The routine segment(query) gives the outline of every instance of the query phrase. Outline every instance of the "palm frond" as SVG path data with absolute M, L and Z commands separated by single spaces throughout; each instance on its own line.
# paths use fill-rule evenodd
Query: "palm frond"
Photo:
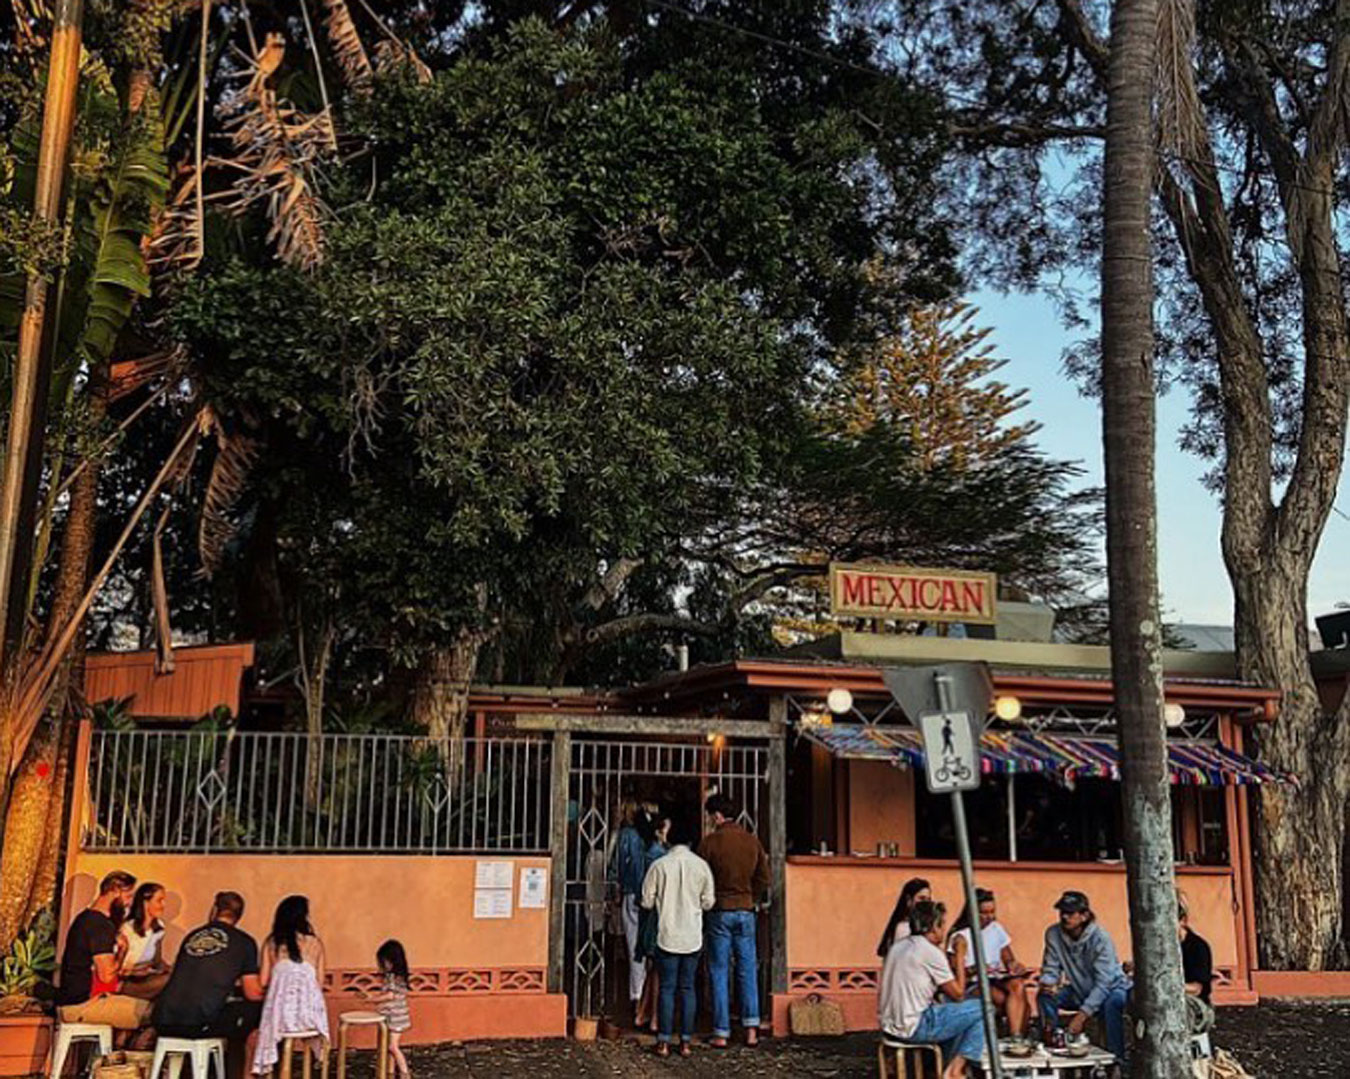
M 345 0 L 324 0 L 327 14 L 324 25 L 336 60 L 348 85 L 355 90 L 363 91 L 368 88 L 373 76 L 373 68 L 352 18 Z
M 157 221 L 148 246 L 150 266 L 157 271 L 191 271 L 197 267 L 204 255 L 204 222 L 199 211 L 198 190 L 200 175 L 193 165 L 183 164 L 177 185 Z
M 199 525 L 198 546 L 202 575 L 210 577 L 219 569 L 225 549 L 237 530 L 237 523 L 231 514 L 246 486 L 249 474 L 258 457 L 260 446 L 255 440 L 239 434 L 228 434 L 222 426 L 216 425 L 217 451 L 206 487 Z
M 315 192 L 314 173 L 317 163 L 329 153 L 334 142 L 331 114 L 326 111 L 311 116 L 279 101 L 269 82 L 284 56 L 285 44 L 280 34 L 272 33 L 251 65 L 248 84 L 227 121 L 233 156 L 212 158 L 210 163 L 239 173 L 222 202 L 226 210 L 239 215 L 262 202 L 273 225 L 268 236 L 282 261 L 308 271 L 322 262 L 325 208 Z
M 157 351 L 132 359 L 112 363 L 109 372 L 108 401 L 118 401 L 150 383 L 169 377 L 184 364 L 185 353 L 181 346 Z
M 171 501 L 161 513 L 153 533 L 151 582 L 154 613 L 156 645 L 156 674 L 171 674 L 175 668 L 172 640 L 171 620 L 162 546 L 162 537 L 172 509 Z
M 1196 28 L 1193 0 L 1160 0 L 1157 17 L 1157 133 L 1161 146 L 1184 160 L 1199 156 L 1204 137 L 1204 116 L 1194 78 L 1193 59 Z
M 386 38 L 375 45 L 376 69 L 380 71 L 393 70 L 403 66 L 410 67 L 419 83 L 424 85 L 432 80 L 433 74 L 429 66 L 425 63 L 411 46 L 396 38 Z

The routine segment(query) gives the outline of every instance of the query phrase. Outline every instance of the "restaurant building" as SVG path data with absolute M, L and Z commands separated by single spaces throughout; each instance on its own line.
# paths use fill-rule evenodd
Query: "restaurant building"
M 697 667 L 619 691 L 480 686 L 471 697 L 471 734 L 453 754 L 415 738 L 384 734 L 303 734 L 251 729 L 245 689 L 237 728 L 183 727 L 210 708 L 231 677 L 205 664 L 235 663 L 235 692 L 253 659 L 246 645 L 198 659 L 183 648 L 173 674 L 156 674 L 152 654 L 133 654 L 92 669 L 90 699 L 116 668 L 119 692 L 145 720 L 137 730 L 82 729 L 62 924 L 87 900 L 97 878 L 115 866 L 168 886 L 171 949 L 204 915 L 215 889 L 234 888 L 247 897 L 244 927 L 261 937 L 278 898 L 307 893 L 329 956 L 328 990 L 335 1010 L 355 1004 L 355 991 L 374 983 L 374 950 L 387 935 L 402 938 L 413 966 L 413 1040 L 563 1034 L 570 1016 L 627 1018 L 622 944 L 609 913 L 609 869 L 622 799 L 650 801 L 694 823 L 714 789 L 731 795 L 770 855 L 774 886 L 760 929 L 761 980 L 777 1032 L 786 1031 L 789 1002 L 817 991 L 841 1003 L 852 1029 L 875 1026 L 879 937 L 903 882 L 920 875 L 955 914 L 961 896 L 949 801 L 925 789 L 922 741 L 882 680 L 885 668 L 968 662 L 987 664 L 999 704 L 982 741 L 984 782 L 967 800 L 978 884 L 994 891 L 1019 958 L 1035 966 L 1054 899 L 1068 887 L 1085 891 L 1125 957 L 1129 953 L 1117 743 L 1107 648 L 1050 642 L 1043 610 L 993 602 L 993 582 L 983 591 L 929 572 L 897 587 L 854 583 L 847 598 L 868 619 L 867 605 L 923 604 L 959 606 L 967 637 L 844 630 L 791 654 Z M 1219 1004 L 1253 1003 L 1256 962 L 1249 799 L 1252 785 L 1285 781 L 1246 755 L 1252 729 L 1278 719 L 1277 693 L 1233 680 L 1231 657 L 1183 651 L 1165 655 L 1177 874 L 1196 928 L 1213 945 Z M 167 683 L 199 670 L 198 694 Z

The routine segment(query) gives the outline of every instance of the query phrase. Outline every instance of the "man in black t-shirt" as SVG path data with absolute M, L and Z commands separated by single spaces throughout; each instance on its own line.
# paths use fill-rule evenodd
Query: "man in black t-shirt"
M 117 946 L 118 926 L 134 895 L 136 880 L 129 872 L 113 871 L 102 880 L 97 898 L 92 905 L 75 917 L 66 936 L 56 1000 L 62 1022 L 106 1024 L 120 1030 L 136 1030 L 147 1025 L 151 1003 L 121 994 Z
M 263 991 L 259 977 L 258 948 L 253 938 L 236 927 L 245 906 L 239 894 L 226 891 L 216 895 L 209 923 L 190 932 L 179 947 L 170 979 L 154 1005 L 153 1024 L 158 1034 L 174 1037 L 219 1037 L 237 1040 L 258 1026 Z

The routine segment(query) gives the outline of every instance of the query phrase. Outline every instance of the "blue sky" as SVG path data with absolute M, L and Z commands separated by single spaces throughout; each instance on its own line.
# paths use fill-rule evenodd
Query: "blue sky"
M 1219 547 L 1219 503 L 1199 482 L 1205 463 L 1178 449 L 1177 440 L 1189 407 L 1184 392 L 1172 392 L 1159 400 L 1157 473 L 1160 577 L 1165 618 L 1171 622 L 1226 624 L 1232 623 L 1232 598 Z M 1059 320 L 1051 301 L 1039 295 L 1007 295 L 982 290 L 970 298 L 980 307 L 979 323 L 992 327 L 997 354 L 1009 362 L 998 376 L 1012 386 L 1030 390 L 1025 414 L 1044 425 L 1036 439 L 1050 456 L 1079 462 L 1087 470 L 1083 483 L 1098 486 L 1102 481 L 1101 428 L 1097 402 L 1081 396 L 1062 371 L 1061 354 L 1073 338 Z M 1333 514 L 1327 525 L 1309 585 L 1309 616 L 1329 613 L 1337 602 L 1350 602 L 1350 519 Z M 1350 481 L 1343 474 L 1338 507 L 1350 515 Z

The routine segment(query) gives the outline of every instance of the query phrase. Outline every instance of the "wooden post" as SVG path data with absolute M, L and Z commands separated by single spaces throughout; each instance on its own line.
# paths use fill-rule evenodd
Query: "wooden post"
M 770 975 L 770 991 L 775 994 L 786 993 L 788 986 L 786 898 L 785 892 L 786 822 L 786 755 L 787 705 L 786 698 L 780 695 L 771 698 L 769 704 L 769 732 L 768 751 L 769 773 L 769 855 L 771 876 L 770 895 L 770 921 L 772 944 Z
M 564 992 L 565 920 L 568 806 L 570 779 L 571 733 L 565 729 L 553 732 L 550 783 L 550 847 L 552 854 L 549 900 L 549 958 L 547 988 L 550 993 Z

